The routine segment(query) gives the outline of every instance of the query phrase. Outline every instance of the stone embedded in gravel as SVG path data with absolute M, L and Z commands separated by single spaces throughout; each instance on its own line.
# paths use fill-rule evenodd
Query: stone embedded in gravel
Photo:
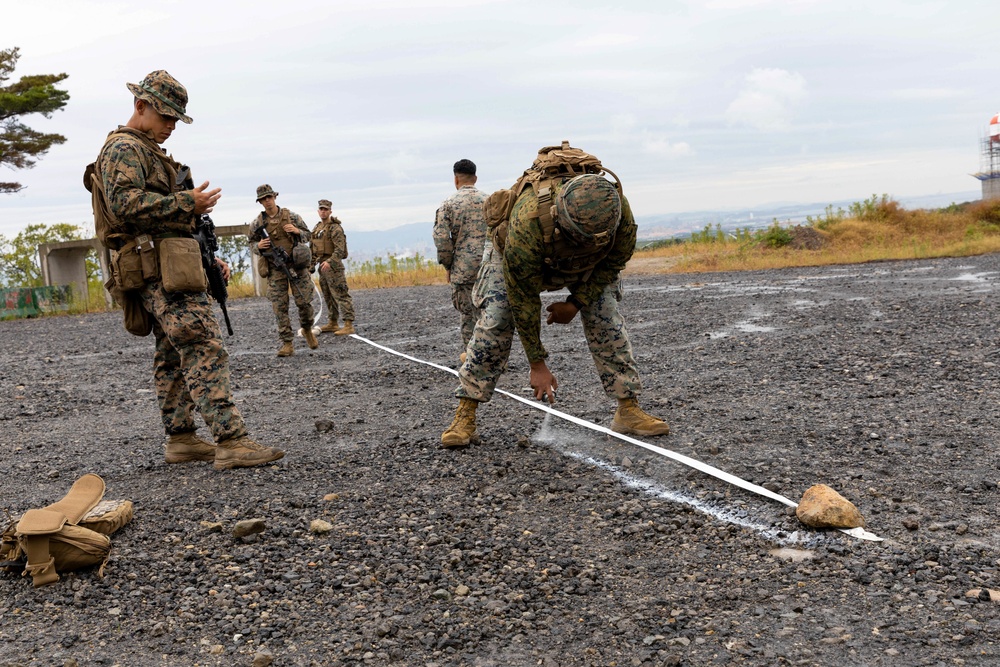
M 817 528 L 848 528 L 863 527 L 866 523 L 857 508 L 849 501 L 829 486 L 821 484 L 817 484 L 807 489 L 796 509 L 796 516 L 803 524 Z
M 321 419 L 315 421 L 314 425 L 317 431 L 321 433 L 326 433 L 330 432 L 334 430 L 334 422 L 325 419 Z
M 238 522 L 233 529 L 232 533 L 234 537 L 239 538 L 245 537 L 254 534 L 261 533 L 266 529 L 266 525 L 264 519 L 252 519 L 250 520 L 243 520 Z
M 976 598 L 985 601 L 1000 602 L 1000 591 L 986 588 L 975 588 L 977 589 L 972 589 L 966 592 L 965 597 L 972 598 Z
M 333 525 L 325 520 L 315 519 L 310 522 L 309 529 L 311 533 L 318 534 L 327 534 L 333 530 Z
M 918 530 L 919 526 L 919 522 L 917 520 L 910 518 L 903 518 L 902 523 L 903 527 L 910 531 L 914 531 Z
M 468 596 L 471 590 L 468 586 L 462 585 L 458 585 L 455 590 L 455 595 L 461 597 Z
M 252 662 L 252 667 L 270 667 L 273 661 L 273 656 L 268 653 L 261 652 L 256 654 L 255 655 Z
M 222 532 L 224 528 L 223 523 L 219 522 L 206 521 L 202 521 L 198 524 L 209 532 L 215 533 Z
M 332 501 L 337 500 L 340 498 L 339 494 L 335 493 L 330 493 L 323 496 L 323 500 L 326 501 Z

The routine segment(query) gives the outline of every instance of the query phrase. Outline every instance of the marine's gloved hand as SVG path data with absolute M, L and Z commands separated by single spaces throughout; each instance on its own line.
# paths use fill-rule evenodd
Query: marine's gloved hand
M 545 399 L 552 405 L 555 400 L 555 390 L 557 389 L 558 383 L 555 377 L 547 367 L 544 360 L 530 363 L 529 381 L 534 393 L 535 398 L 539 400 Z
M 546 321 L 547 324 L 557 323 L 562 324 L 567 324 L 572 321 L 579 310 L 573 303 L 563 301 L 550 304 L 546 309 L 549 314 Z

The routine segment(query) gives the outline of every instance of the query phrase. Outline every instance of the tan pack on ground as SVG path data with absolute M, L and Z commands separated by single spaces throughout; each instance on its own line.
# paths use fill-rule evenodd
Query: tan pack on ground
M 129 522 L 133 515 L 132 502 L 125 500 L 101 502 L 105 491 L 105 482 L 96 474 L 87 474 L 76 481 L 63 499 L 45 508 L 28 510 L 19 520 L 11 523 L 3 533 L 0 542 L 0 569 L 32 576 L 35 588 L 59 581 L 59 572 L 71 571 L 95 565 L 101 565 L 98 572 L 101 577 L 110 552 L 111 544 L 108 536 Z

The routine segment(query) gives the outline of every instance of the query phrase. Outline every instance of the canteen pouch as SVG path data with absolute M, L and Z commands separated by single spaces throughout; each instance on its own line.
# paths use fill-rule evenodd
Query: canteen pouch
M 130 334 L 141 337 L 147 336 L 152 330 L 153 320 L 152 316 L 145 308 L 142 301 L 141 295 L 137 293 L 124 293 L 121 302 L 123 308 L 124 316 L 124 327 Z
M 125 292 L 138 290 L 145 286 L 146 282 L 143 277 L 142 262 L 135 243 L 130 242 L 118 250 L 112 250 L 112 270 L 116 284 L 121 291 Z
M 261 278 L 267 278 L 269 275 L 269 265 L 268 261 L 266 257 L 260 256 L 257 260 L 257 267 L 258 273 Z
M 167 292 L 204 292 L 207 288 L 207 277 L 203 268 L 199 243 L 196 239 L 180 237 L 160 239 L 157 244 L 159 251 L 159 262 L 163 289 Z
M 294 246 L 291 253 L 294 269 L 299 270 L 310 268 L 312 264 L 312 251 L 308 244 L 301 243 Z

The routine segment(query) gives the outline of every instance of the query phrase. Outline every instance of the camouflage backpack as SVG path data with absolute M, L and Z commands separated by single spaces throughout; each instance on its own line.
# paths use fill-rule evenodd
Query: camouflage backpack
M 614 239 L 614 229 L 594 234 L 575 234 L 577 227 L 567 215 L 560 216 L 556 204 L 556 192 L 566 182 L 583 175 L 612 176 L 615 183 L 605 182 L 616 191 L 617 214 L 620 218 L 622 194 L 621 182 L 615 174 L 603 166 L 598 158 L 580 149 L 571 147 L 566 140 L 561 145 L 541 148 L 536 159 L 511 188 L 496 191 L 484 201 L 483 210 L 492 243 L 500 252 L 504 250 L 511 213 L 518 198 L 531 186 L 537 198 L 537 210 L 528 216 L 539 219 L 545 247 L 546 289 L 558 289 L 577 280 L 586 280 L 593 268 L 607 255 Z

